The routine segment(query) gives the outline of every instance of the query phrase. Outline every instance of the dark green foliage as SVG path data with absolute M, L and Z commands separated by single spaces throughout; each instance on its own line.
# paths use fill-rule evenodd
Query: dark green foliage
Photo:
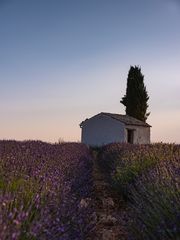
M 149 97 L 146 88 L 144 84 L 144 77 L 141 72 L 141 68 L 140 68 L 136 66 L 135 67 L 131 66 L 128 74 L 127 83 L 126 95 L 124 96 L 120 102 L 126 107 L 126 114 L 133 117 L 145 122 L 150 113 L 147 113 L 148 104 L 147 104 Z

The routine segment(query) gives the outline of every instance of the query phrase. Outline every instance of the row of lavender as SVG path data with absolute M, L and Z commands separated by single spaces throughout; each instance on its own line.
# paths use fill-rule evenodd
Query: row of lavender
M 149 240 L 158 239 L 180 239 L 180 146 L 172 144 L 133 145 L 127 144 L 110 144 L 99 150 L 99 163 L 106 175 L 108 180 L 112 185 L 127 202 L 129 217 L 127 225 L 129 225 L 130 239 L 145 239 Z
M 85 239 L 92 226 L 90 225 L 92 209 L 90 205 L 83 207 L 82 200 L 91 197 L 92 191 L 92 164 L 91 157 L 88 150 L 85 145 L 73 143 L 55 144 L 50 144 L 38 141 L 27 141 L 23 142 L 11 141 L 0 141 L 0 240 L 8 239 L 15 240 L 32 239 L 37 240 L 51 239 L 66 240 Z

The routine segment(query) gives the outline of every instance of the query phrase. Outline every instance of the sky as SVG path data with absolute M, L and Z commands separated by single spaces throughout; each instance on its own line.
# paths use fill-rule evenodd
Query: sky
M 151 113 L 147 121 L 152 126 L 151 133 L 151 142 L 171 142 L 180 143 L 180 7 L 180 0 L 174 0 L 75 0 L 0 0 L 0 123 L 0 139 L 10 139 L 23 140 L 32 139 L 52 142 L 63 141 L 80 141 L 81 131 L 79 126 L 80 122 L 100 112 L 125 113 L 125 107 L 119 102 L 126 92 L 127 76 L 130 66 L 137 65 L 141 67 L 148 93 L 150 97 L 148 109 Z

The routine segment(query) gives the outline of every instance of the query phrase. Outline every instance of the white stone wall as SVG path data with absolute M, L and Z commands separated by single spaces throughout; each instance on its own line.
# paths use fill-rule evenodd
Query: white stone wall
M 107 116 L 103 115 L 97 115 L 83 123 L 82 133 L 81 140 L 84 143 L 93 146 L 99 146 L 114 142 L 125 142 L 125 133 L 126 135 L 125 125 L 122 123 Z
M 136 144 L 149 144 L 150 142 L 150 127 L 136 126 L 130 125 L 126 125 L 126 129 L 135 129 L 134 130 L 134 139 L 133 143 Z M 126 130 L 125 135 L 125 140 L 127 143 L 127 130 Z

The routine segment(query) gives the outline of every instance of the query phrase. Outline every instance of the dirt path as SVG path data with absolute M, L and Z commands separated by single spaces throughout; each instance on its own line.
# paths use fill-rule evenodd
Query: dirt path
M 94 156 L 93 168 L 94 190 L 94 202 L 96 217 L 96 224 L 94 234 L 88 239 L 95 240 L 126 240 L 127 238 L 126 223 L 126 218 L 125 207 L 123 203 L 123 201 L 119 200 L 119 196 L 118 199 L 110 186 L 105 180 L 104 176 L 99 168 L 97 161 L 96 156 Z

